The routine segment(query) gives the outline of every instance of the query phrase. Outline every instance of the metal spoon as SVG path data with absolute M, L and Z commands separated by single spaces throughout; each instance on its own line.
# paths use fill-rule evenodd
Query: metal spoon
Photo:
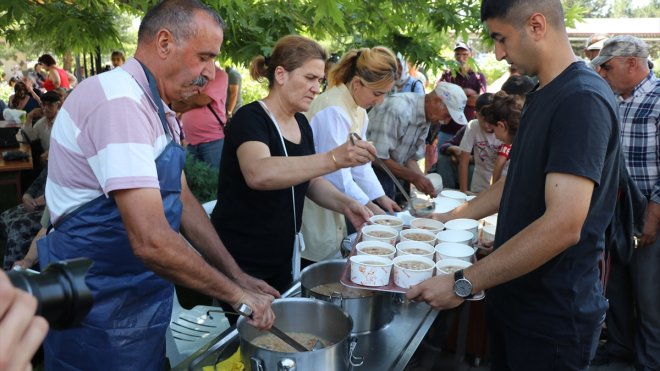
M 387 175 L 391 178 L 395 185 L 402 194 L 408 203 L 410 212 L 412 216 L 418 216 L 417 210 L 415 208 L 412 200 L 408 193 L 401 184 L 384 162 L 376 156 L 375 159 L 377 164 L 384 170 Z M 355 145 L 354 137 L 359 140 L 362 140 L 359 134 L 353 132 L 349 135 L 352 144 Z M 427 208 L 429 209 L 434 208 L 433 204 Z

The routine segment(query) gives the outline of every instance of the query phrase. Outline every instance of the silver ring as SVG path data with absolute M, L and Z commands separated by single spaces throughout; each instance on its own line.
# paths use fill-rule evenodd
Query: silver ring
M 248 317 L 252 316 L 253 312 L 253 311 L 247 304 L 243 303 L 241 303 L 238 309 L 237 308 L 238 313 L 244 316 Z

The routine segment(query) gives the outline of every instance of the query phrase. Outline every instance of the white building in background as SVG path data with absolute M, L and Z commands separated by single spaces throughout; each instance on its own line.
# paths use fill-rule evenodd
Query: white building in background
M 644 40 L 648 43 L 651 49 L 651 55 L 657 57 L 660 53 L 660 18 L 585 18 L 581 22 L 576 23 L 575 27 L 567 28 L 567 32 L 572 45 L 577 55 L 581 55 L 587 39 L 591 35 L 597 33 L 604 33 L 613 36 L 625 34 L 634 36 Z

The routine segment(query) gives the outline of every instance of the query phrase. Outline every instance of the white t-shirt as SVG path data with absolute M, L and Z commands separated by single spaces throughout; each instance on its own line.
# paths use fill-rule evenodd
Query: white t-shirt
M 459 147 L 464 152 L 473 152 L 475 165 L 470 190 L 476 193 L 483 191 L 489 188 L 495 161 L 503 143 L 495 137 L 494 133 L 487 133 L 482 130 L 477 119 L 475 119 L 469 122 Z

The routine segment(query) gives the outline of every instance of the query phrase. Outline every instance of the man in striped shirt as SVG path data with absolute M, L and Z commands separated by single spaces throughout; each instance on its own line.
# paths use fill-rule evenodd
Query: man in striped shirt
M 188 188 L 183 168 L 186 153 L 179 143 L 180 129 L 174 115 L 167 105 L 190 96 L 215 77 L 215 60 L 223 40 L 223 22 L 213 10 L 197 0 L 163 0 L 149 10 L 140 24 L 136 54 L 121 67 L 85 80 L 75 89 L 58 114 L 51 138 L 49 169 L 46 196 L 54 228 L 39 243 L 40 264 L 85 256 L 95 261 L 86 278 L 94 299 L 94 306 L 77 328 L 50 331 L 44 344 L 45 368 L 56 370 L 163 370 L 165 357 L 165 334 L 172 315 L 173 282 L 230 303 L 236 309 L 246 303 L 254 313 L 248 322 L 261 328 L 269 328 L 275 318 L 269 305 L 278 293 L 264 282 L 248 275 L 240 269 L 223 244 L 203 209 Z M 196 252 L 179 236 L 180 231 L 195 248 Z
M 660 370 L 660 281 L 660 241 L 657 237 L 660 226 L 660 82 L 649 69 L 647 59 L 649 55 L 648 44 L 635 37 L 623 35 L 614 37 L 606 41 L 599 56 L 592 61 L 593 67 L 598 67 L 599 74 L 609 83 L 619 100 L 621 143 L 626 165 L 631 177 L 648 200 L 643 231 L 638 248 L 634 252 L 631 262 L 625 266 L 613 255 L 607 293 L 610 304 L 608 315 L 608 341 L 604 349 L 604 358 L 634 358 L 638 370 Z

